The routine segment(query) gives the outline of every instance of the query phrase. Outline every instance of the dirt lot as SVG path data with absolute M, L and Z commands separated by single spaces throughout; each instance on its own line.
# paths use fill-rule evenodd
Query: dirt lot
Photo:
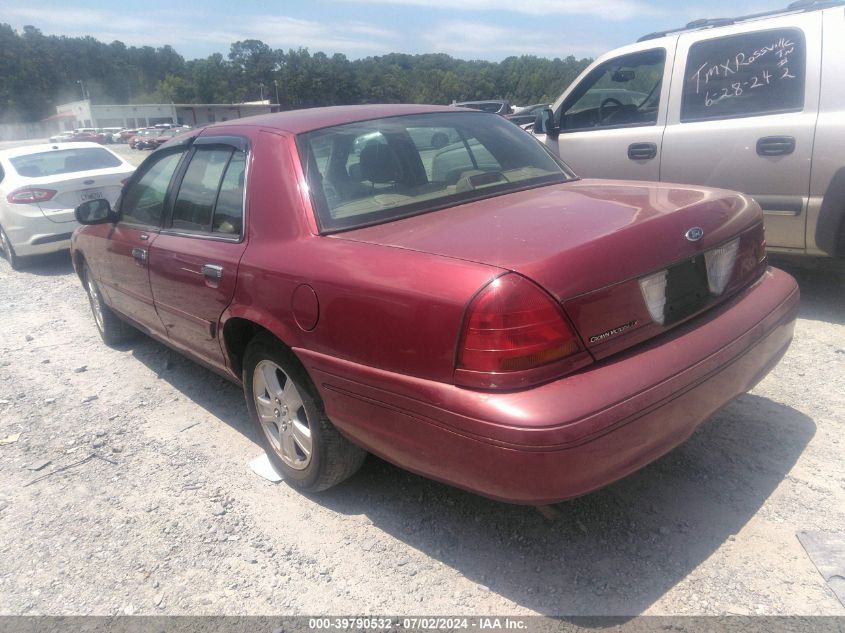
M 18 275 L 0 261 L 0 439 L 21 433 L 17 441 L 0 446 L 0 614 L 360 614 L 364 613 L 437 614 L 845 614 L 844 609 L 806 556 L 795 535 L 802 530 L 843 530 L 845 517 L 845 267 L 788 268 L 801 282 L 803 306 L 794 344 L 780 365 L 752 392 L 724 409 L 680 448 L 644 470 L 600 492 L 556 506 L 561 518 L 548 522 L 534 509 L 499 504 L 417 477 L 371 457 L 355 478 L 328 493 L 309 497 L 255 476 L 247 463 L 259 453 L 239 389 L 145 337 L 120 350 L 102 345 L 67 255 L 39 259 Z

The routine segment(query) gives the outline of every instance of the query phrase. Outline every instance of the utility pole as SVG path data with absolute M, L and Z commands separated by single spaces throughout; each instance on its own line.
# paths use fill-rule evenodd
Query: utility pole
M 264 83 L 262 82 L 259 83 L 260 91 L 260 101 L 262 101 L 264 100 L 263 95 L 264 87 Z
M 278 81 L 279 80 L 275 79 L 273 81 L 275 88 L 276 101 L 276 105 L 280 107 L 279 92 L 278 84 Z

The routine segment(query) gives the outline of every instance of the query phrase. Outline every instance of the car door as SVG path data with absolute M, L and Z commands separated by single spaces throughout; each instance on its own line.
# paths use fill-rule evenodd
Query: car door
M 668 123 L 664 137 L 660 179 L 664 181 L 712 186 L 736 190 L 752 195 L 762 206 L 765 216 L 767 245 L 784 249 L 804 249 L 814 134 L 818 111 L 822 13 L 817 11 L 789 15 L 722 28 L 717 36 L 707 31 L 694 31 L 680 36 L 670 99 Z
M 150 277 L 153 297 L 171 343 L 214 367 L 226 367 L 218 335 L 218 320 L 234 294 L 238 265 L 246 245 L 244 228 L 245 212 L 245 180 L 248 155 L 248 142 L 246 138 L 231 136 L 200 136 L 195 141 L 178 178 L 178 185 L 162 229 L 150 249 Z
M 541 139 L 582 177 L 651 180 L 658 180 L 662 137 L 665 121 L 669 78 L 671 74 L 671 51 L 652 43 L 635 45 L 608 59 L 601 59 L 588 69 L 558 101 L 553 108 L 558 133 Z M 675 42 L 673 38 L 664 38 L 661 42 Z
M 100 278 L 112 308 L 154 334 L 164 335 L 164 328 L 154 305 L 148 271 L 149 251 L 157 238 L 170 184 L 185 153 L 185 147 L 179 147 L 152 156 L 144 162 L 127 186 L 118 202 L 119 220 L 105 237 L 108 269 L 101 272 Z

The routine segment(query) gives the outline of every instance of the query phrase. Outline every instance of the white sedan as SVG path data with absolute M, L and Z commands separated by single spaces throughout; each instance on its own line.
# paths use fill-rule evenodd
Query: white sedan
M 57 145 L 47 144 L 24 146 L 0 151 L 0 248 L 14 270 L 19 268 L 21 256 L 39 255 L 69 249 L 71 235 L 77 225 L 74 215 L 75 208 L 81 203 L 91 199 L 105 198 L 114 206 L 124 181 L 134 172 L 134 167 L 109 150 L 95 143 L 81 142 Z

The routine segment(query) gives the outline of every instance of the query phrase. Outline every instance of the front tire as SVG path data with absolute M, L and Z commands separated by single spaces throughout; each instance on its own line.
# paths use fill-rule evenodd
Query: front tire
M 367 453 L 340 434 L 325 414 L 323 403 L 302 365 L 291 351 L 270 335 L 260 334 L 248 344 L 244 357 L 243 381 L 245 397 L 250 416 L 257 429 L 261 444 L 273 465 L 288 484 L 299 490 L 307 492 L 319 492 L 335 486 L 353 475 L 363 464 Z
M 104 302 L 98 286 L 95 281 L 89 267 L 85 265 L 82 279 L 98 332 L 105 343 L 110 346 L 116 346 L 129 340 L 135 336 L 137 332 L 133 327 L 119 318 Z
M 11 244 L 4 229 L 0 225 L 0 247 L 12 270 L 18 271 L 22 269 L 20 257 L 16 255 L 14 248 Z

